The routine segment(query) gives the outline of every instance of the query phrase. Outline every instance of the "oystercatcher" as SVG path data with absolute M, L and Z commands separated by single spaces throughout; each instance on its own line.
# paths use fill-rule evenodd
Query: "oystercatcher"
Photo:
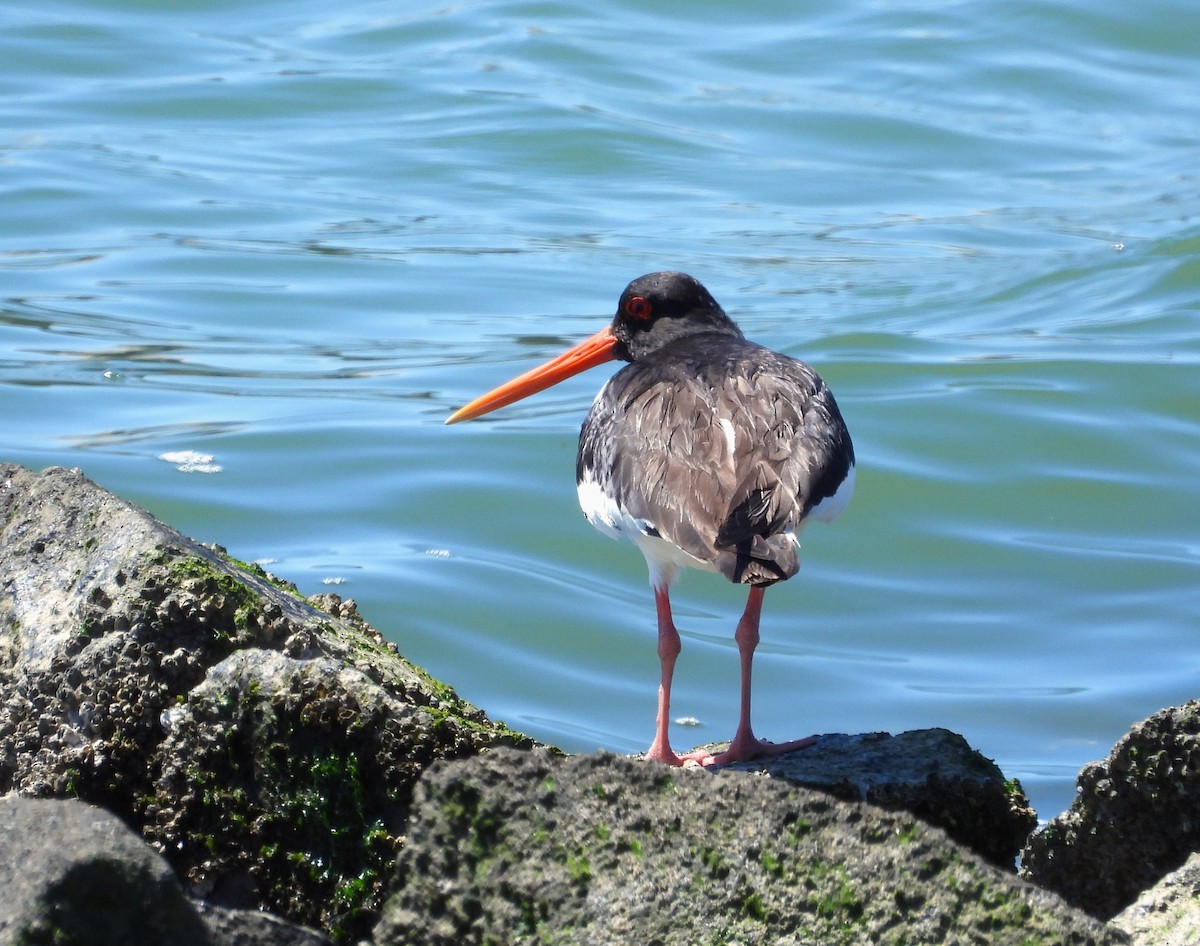
M 677 766 L 690 757 L 705 765 L 775 755 L 812 745 L 814 737 L 776 744 L 756 738 L 751 727 L 751 669 L 765 588 L 798 572 L 798 536 L 808 519 L 832 520 L 845 508 L 854 487 L 855 459 L 851 437 L 830 389 L 810 366 L 749 341 L 699 281 L 681 272 L 657 272 L 637 278 L 622 292 L 613 323 L 561 355 L 474 400 L 447 418 L 447 424 L 478 417 L 550 386 L 581 371 L 614 359 L 628 362 L 599 392 L 581 429 L 576 468 L 579 501 L 588 520 L 603 533 L 631 539 L 645 555 L 656 604 L 661 675 L 655 737 L 645 757 Z M 671 682 L 681 643 L 671 615 L 669 589 L 681 566 L 719 572 L 731 582 L 750 585 L 748 599 L 734 636 L 739 650 L 741 698 L 739 725 L 728 749 L 715 755 L 702 750 L 681 757 L 671 750 L 668 735 Z

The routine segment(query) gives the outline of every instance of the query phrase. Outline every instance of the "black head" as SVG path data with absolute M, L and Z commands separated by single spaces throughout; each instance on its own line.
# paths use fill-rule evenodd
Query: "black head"
M 742 337 L 742 333 L 700 282 L 687 274 L 676 272 L 660 272 L 645 275 L 631 282 L 622 293 L 611 328 L 618 341 L 613 351 L 617 358 L 627 361 L 636 361 L 680 338 L 703 333 L 716 333 Z

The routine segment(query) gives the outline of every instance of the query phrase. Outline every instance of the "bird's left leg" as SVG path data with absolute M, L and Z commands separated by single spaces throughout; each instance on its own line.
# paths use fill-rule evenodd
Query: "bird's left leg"
M 722 752 L 703 760 L 704 764 L 718 764 L 778 755 L 814 745 L 818 740 L 813 737 L 782 743 L 773 743 L 755 738 L 751 725 L 751 684 L 753 655 L 759 641 L 759 624 L 765 588 L 761 586 L 751 586 L 746 606 L 735 633 L 735 639 L 739 651 L 741 700 L 739 722 L 735 735 L 728 749 Z

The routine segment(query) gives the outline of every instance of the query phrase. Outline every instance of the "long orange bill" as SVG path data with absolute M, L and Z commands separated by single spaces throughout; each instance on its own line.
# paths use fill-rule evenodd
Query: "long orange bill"
M 472 401 L 455 412 L 445 421 L 447 425 L 476 418 L 543 390 L 567 378 L 614 359 L 613 349 L 617 341 L 609 325 L 593 336 L 547 362 L 501 385 Z

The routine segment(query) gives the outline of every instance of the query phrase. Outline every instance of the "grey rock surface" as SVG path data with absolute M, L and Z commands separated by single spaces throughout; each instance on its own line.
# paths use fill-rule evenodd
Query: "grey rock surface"
M 32 797 L 77 796 L 109 809 L 154 842 L 194 894 L 237 908 L 268 908 L 299 922 L 350 937 L 372 924 L 403 828 L 412 787 L 431 761 L 473 754 L 490 745 L 531 741 L 495 722 L 403 658 L 345 602 L 326 596 L 320 609 L 262 571 L 188 539 L 140 509 L 99 488 L 78 471 L 51 468 L 39 473 L 0 464 L 0 789 Z
M 1105 944 L 1125 941 L 1123 935 L 1064 905 L 1059 899 L 987 864 L 911 815 L 887 812 L 754 774 L 694 769 L 672 770 L 613 755 L 558 758 L 548 753 L 494 750 L 476 758 L 432 766 L 419 785 L 392 897 L 374 934 L 378 946 L 432 946 L 513 942 L 705 946 L 709 944 L 1033 944 Z
M 1166 875 L 1152 888 L 1144 892 L 1112 920 L 1112 925 L 1128 933 L 1134 946 L 1194 946 L 1200 942 L 1200 854 L 1192 854 L 1181 868 Z
M 998 866 L 1011 868 L 1038 820 L 1018 782 L 1007 780 L 997 766 L 970 746 L 962 736 L 944 729 L 925 729 L 892 735 L 887 733 L 821 735 L 818 745 L 768 760 L 732 764 L 727 769 L 761 773 L 827 792 L 845 800 L 865 801 L 890 810 L 908 812 L 946 831 L 951 837 Z
M 1116 745 L 1105 760 L 1087 765 L 1078 776 L 1076 797 L 1070 809 L 1052 820 L 1030 840 L 1022 860 L 1022 874 L 1097 917 L 1108 920 L 1200 849 L 1200 702 L 1193 701 L 1179 707 L 1166 708 L 1134 726 Z
M 34 946 L 64 942 L 111 946 L 141 943 L 147 946 L 217 946 L 208 928 L 193 908 L 167 863 L 116 817 L 106 811 L 75 801 L 39 800 L 0 796 L 0 943 Z
M 62 840 L 44 851 L 37 817 L 14 820 L 0 850 L 0 933 L 23 926 L 26 942 L 65 942 L 90 911 L 155 900 L 132 941 L 152 943 L 167 926 L 172 943 L 309 946 L 378 936 L 379 946 L 407 943 L 1112 943 L 1162 934 L 1190 936 L 1196 886 L 1186 868 L 1109 928 L 975 856 L 940 829 L 1005 868 L 1032 818 L 1020 788 L 952 732 L 823 736 L 820 745 L 758 765 L 681 770 L 605 755 L 566 758 L 533 746 L 403 659 L 347 602 L 331 595 L 305 600 L 289 585 L 187 538 L 73 471 L 0 465 L 0 787 L 14 811 L 26 804 L 68 805 L 56 818 Z M 1199 848 L 1197 703 L 1156 714 L 1119 743 L 1108 760 L 1083 770 L 1080 801 L 1030 842 L 1025 872 L 1100 917 L 1110 916 Z
M 266 912 L 250 910 L 239 910 L 220 907 L 198 900 L 194 905 L 218 946 L 332 946 L 332 941 L 327 937 L 315 931 L 289 922 Z
M 28 946 L 76 944 L 100 946 L 332 946 L 328 939 L 315 932 L 262 912 L 226 909 L 190 900 L 166 861 L 115 815 L 77 800 L 33 799 L 10 795 L 0 798 L 0 946 Z

